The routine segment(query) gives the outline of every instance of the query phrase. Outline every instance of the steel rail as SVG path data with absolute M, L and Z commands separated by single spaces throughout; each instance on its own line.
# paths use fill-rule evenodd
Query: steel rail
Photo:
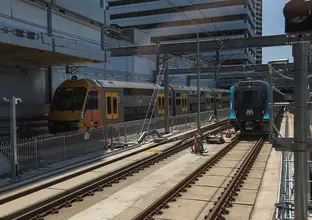
M 187 141 L 183 140 L 174 146 L 159 153 L 157 153 L 134 162 L 109 173 L 109 174 L 103 176 L 89 181 L 76 187 L 61 193 L 59 195 L 49 198 L 42 202 L 37 204 L 33 204 L 26 208 L 20 210 L 5 217 L 4 219 L 11 219 L 9 220 L 17 219 L 21 220 L 22 219 L 43 219 L 43 217 L 51 213 L 57 213 L 60 208 L 66 207 L 70 207 L 73 202 L 83 200 L 83 197 L 93 195 L 97 191 L 102 191 L 104 187 L 108 187 L 115 183 L 117 183 L 121 180 L 138 172 L 141 170 L 169 157 L 185 149 L 194 143 L 192 139 Z M 204 139 L 207 135 L 217 133 L 230 127 L 232 127 L 228 124 L 223 125 L 223 121 L 220 128 L 220 123 L 213 124 L 213 127 L 218 127 L 213 130 L 205 133 L 201 138 Z M 212 127 L 207 127 L 206 130 Z
M 190 184 L 192 184 L 207 171 L 217 162 L 224 156 L 235 146 L 238 144 L 240 139 L 238 135 L 232 139 L 232 140 L 228 145 L 221 150 L 206 162 L 177 184 L 148 207 L 145 209 L 135 217 L 134 216 L 133 220 L 137 220 L 152 219 L 152 216 L 156 214 L 161 214 L 161 209 L 164 208 L 168 208 L 169 206 L 167 203 L 170 201 L 174 201 L 176 196 L 180 196 L 182 191 L 186 191 L 186 188 L 190 187 Z
M 262 136 L 254 145 L 251 150 L 248 154 L 243 163 L 240 167 L 236 172 L 234 176 L 230 182 L 222 193 L 218 200 L 215 204 L 213 208 L 209 210 L 209 214 L 205 216 L 205 219 L 213 220 L 224 219 L 226 219 L 222 216 L 225 215 L 229 213 L 229 212 L 226 208 L 230 207 L 232 206 L 231 202 L 235 201 L 234 195 L 235 197 L 239 194 L 236 192 L 240 191 L 239 187 L 240 188 L 246 179 L 246 178 L 256 159 L 261 150 L 264 143 L 264 139 Z
M 174 138 L 171 140 L 167 141 L 163 141 L 133 152 L 114 159 L 97 164 L 85 169 L 75 172 L 71 174 L 48 182 L 19 192 L 0 199 L 0 205 L 11 201 L 27 195 L 56 184 L 70 179 L 83 174 L 118 161 L 145 151 L 163 144 L 169 143 L 174 141 L 181 140 L 178 144 L 183 142 L 185 140 L 193 136 L 193 132 L 189 132 L 182 137 L 184 138 L 178 137 Z M 228 120 L 223 120 L 223 121 L 203 127 L 201 131 L 206 132 L 212 129 L 228 124 Z M 3 192 L 2 194 L 13 191 L 20 188 L 19 186 L 19 188 L 15 188 L 12 190 Z

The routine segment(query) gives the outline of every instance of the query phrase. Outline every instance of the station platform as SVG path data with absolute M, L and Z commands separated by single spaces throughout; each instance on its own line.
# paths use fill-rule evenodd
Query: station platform
M 120 184 L 107 190 L 102 193 L 98 193 L 91 197 L 86 198 L 83 203 L 76 204 L 70 209 L 60 210 L 60 214 L 53 216 L 47 216 L 47 220 L 65 219 L 76 220 L 87 220 L 91 219 L 96 220 L 128 220 L 133 218 L 141 211 L 193 171 L 205 162 L 205 161 L 221 149 L 223 145 L 210 145 L 204 144 L 209 153 L 205 156 L 199 156 L 190 153 L 190 150 L 185 150 L 166 160 L 166 163 L 141 172 L 133 177 L 128 178 Z M 266 143 L 260 153 L 260 158 L 252 169 L 252 180 L 243 187 L 244 192 L 249 190 L 248 197 L 240 198 L 226 218 L 231 220 L 238 219 L 242 220 L 253 219 L 270 220 L 274 219 L 275 211 L 275 204 L 278 200 L 279 185 L 281 158 L 281 152 L 275 151 L 269 143 Z M 178 220 L 202 219 L 205 213 L 216 199 L 214 195 L 219 190 L 213 191 L 202 191 L 200 186 L 196 185 L 190 188 L 191 194 L 195 199 L 183 198 L 179 199 L 179 203 L 175 202 L 169 205 L 179 212 L 164 211 L 167 213 L 154 218 L 158 220 Z M 219 168 L 215 168 L 215 177 L 208 180 L 201 184 L 218 187 L 220 182 L 219 177 L 223 175 L 233 176 L 231 164 L 221 164 Z M 285 130 L 285 120 L 284 118 L 280 131 L 282 135 Z M 258 170 L 264 170 L 263 176 L 258 176 Z M 233 160 L 238 156 L 232 155 Z
M 89 197 L 85 197 L 83 202 L 77 203 L 73 203 L 71 208 L 61 209 L 58 214 L 46 216 L 45 219 L 50 220 L 77 219 L 81 220 L 88 219 L 127 220 L 131 219 L 150 204 L 189 174 L 201 165 L 221 149 L 231 139 L 226 139 L 226 143 L 222 145 L 214 144 L 203 144 L 209 154 L 203 156 L 192 154 L 190 148 L 180 152 L 153 166 L 123 180 L 119 183 L 107 188 L 102 192 L 98 192 Z M 250 192 L 250 196 L 241 198 L 235 205 L 235 208 L 227 215 L 227 219 L 251 219 L 272 220 L 275 213 L 275 204 L 278 199 L 281 158 L 281 152 L 277 152 L 272 148 L 270 144 L 266 143 L 260 153 L 261 160 L 254 165 L 252 173 L 252 181 L 242 188 Z M 0 218 L 5 216 L 22 208 L 26 208 L 30 205 L 28 201 L 38 202 L 43 201 L 70 190 L 74 187 L 85 182 L 105 175 L 121 167 L 125 167 L 132 162 L 157 153 L 172 146 L 178 142 L 174 141 L 142 152 L 119 161 L 112 163 L 71 179 L 55 184 L 34 193 L 28 195 L 18 200 L 14 200 L 1 205 Z M 173 203 L 172 206 L 177 206 L 178 213 L 168 213 L 164 216 L 155 216 L 157 220 L 192 219 L 199 219 L 213 203 L 216 199 L 215 193 L 219 192 L 220 176 L 228 176 L 228 181 L 234 172 L 232 163 L 221 163 L 218 167 L 214 168 L 215 176 L 204 181 L 202 186 L 197 184 L 191 188 L 191 195 L 195 198 L 184 198 L 178 203 Z M 13 195 L 27 190 L 33 187 L 39 186 L 66 176 L 103 162 L 113 160 L 120 157 L 151 145 L 153 143 L 149 143 L 124 152 L 120 152 L 104 157 L 92 158 L 85 157 L 89 164 L 82 165 L 78 168 L 65 172 L 59 172 L 51 176 L 41 180 L 15 190 L 0 194 L 0 201 L 9 195 Z M 207 186 L 212 187 L 216 187 L 217 190 L 208 192 L 200 190 Z M 169 140 L 190 131 L 191 130 L 167 136 Z M 282 135 L 285 130 L 285 118 L 281 125 L 280 131 Z M 262 177 L 257 174 L 259 169 L 265 171 Z M 239 156 L 234 154 L 229 156 L 235 161 Z M 193 211 L 186 211 L 187 208 Z M 196 129 L 191 129 L 193 133 Z M 93 160 L 92 165 L 89 160 Z M 80 160 L 76 163 L 82 163 Z M 225 186 L 225 182 L 221 188 Z M 293 123 L 290 119 L 290 124 Z
M 271 150 L 270 156 L 269 156 L 268 160 L 263 177 L 259 190 L 253 211 L 250 220 L 269 220 L 276 219 L 276 209 L 275 205 L 278 201 L 280 186 L 281 182 L 280 175 L 282 156 L 282 152 L 277 151 L 270 146 Z M 293 137 L 293 116 L 291 114 L 288 122 L 289 132 L 289 137 Z M 281 135 L 284 136 L 286 131 L 286 120 L 285 114 L 281 124 L 280 131 Z
M 15 195 L 20 192 L 24 192 L 34 187 L 40 186 L 52 181 L 63 178 L 74 173 L 77 173 L 90 167 L 109 162 L 149 147 L 155 145 L 154 141 L 146 144 L 129 146 L 125 148 L 116 149 L 113 151 L 107 151 L 106 153 L 102 151 L 98 151 L 64 161 L 51 164 L 47 167 L 31 170 L 26 173 L 27 177 L 21 181 L 15 182 L 11 182 L 9 178 L 0 180 L 0 200 L 8 196 Z M 156 148 L 152 148 L 143 152 L 111 164 L 105 166 L 105 172 L 100 169 L 93 172 L 99 175 L 92 176 L 95 177 L 104 174 L 120 167 L 125 166 L 130 163 L 143 157 L 157 153 L 178 142 L 174 141 L 166 145 L 162 145 Z M 178 132 L 174 131 L 170 133 L 162 136 L 169 140 L 179 137 L 191 132 L 192 133 L 196 131 L 195 127 L 190 129 Z M 85 174 L 90 176 L 88 177 L 79 177 L 87 180 L 93 174 Z M 80 180 L 76 182 L 81 182 Z
M 25 177 L 21 181 L 13 182 L 9 179 L 11 178 L 0 179 L 0 194 L 11 189 L 28 184 L 28 183 L 35 182 L 39 180 L 51 177 L 60 175 L 62 173 L 72 170 L 78 171 L 80 167 L 88 168 L 85 165 L 87 164 L 94 165 L 98 163 L 102 163 L 104 161 L 109 161 L 133 152 L 150 146 L 154 144 L 153 142 L 140 145 L 136 144 L 123 148 L 117 148 L 112 151 L 110 149 L 106 150 L 100 150 L 66 160 L 50 164 L 51 165 L 41 168 L 33 169 L 28 171 L 24 173 Z M 182 131 L 179 133 L 173 132 L 162 136 L 169 140 L 185 134 L 189 132 L 193 132 L 197 130 L 191 127 L 189 130 Z M 97 144 L 103 145 L 103 142 Z

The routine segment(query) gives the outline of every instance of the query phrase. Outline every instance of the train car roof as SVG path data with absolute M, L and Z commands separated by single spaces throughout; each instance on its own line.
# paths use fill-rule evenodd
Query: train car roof
M 191 91 L 190 87 L 186 86 L 176 85 L 170 85 L 171 88 L 176 91 Z
M 150 83 L 146 83 L 128 82 L 115 81 L 109 80 L 91 80 L 99 87 L 110 87 L 127 88 L 145 89 L 152 89 L 152 91 L 155 87 L 155 84 Z M 164 87 L 157 85 L 156 86 L 161 89 Z
M 86 79 L 79 79 L 81 80 L 85 80 L 90 81 L 94 83 L 96 87 L 100 87 L 119 88 L 124 88 L 149 89 L 154 90 L 155 86 L 156 85 L 151 83 L 145 82 L 147 83 L 135 82 L 126 82 L 110 80 L 106 80 Z M 186 91 L 196 93 L 197 89 L 197 87 L 193 86 L 173 85 L 169 85 L 173 90 L 178 91 Z M 220 92 L 229 92 L 229 90 L 214 88 L 200 88 L 201 93 L 202 91 L 211 92 L 215 91 Z M 158 85 L 156 86 L 160 89 L 164 89 L 164 87 Z
M 229 93 L 231 91 L 229 90 L 223 89 L 219 89 L 219 92 L 227 93 L 225 92 Z

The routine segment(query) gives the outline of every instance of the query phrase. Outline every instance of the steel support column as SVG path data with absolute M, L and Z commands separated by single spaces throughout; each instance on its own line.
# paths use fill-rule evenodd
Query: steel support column
M 157 81 L 157 76 L 159 75 L 160 71 L 160 56 L 158 53 L 156 56 L 156 67 L 155 65 L 156 69 L 155 67 L 156 70 L 154 72 L 153 79 L 153 83 L 156 83 Z
M 104 39 L 105 41 L 104 37 L 104 33 L 105 29 L 104 27 L 106 24 L 106 9 L 104 3 L 105 5 L 105 1 L 104 0 L 100 0 L 100 7 L 104 9 L 104 13 L 103 24 L 101 24 L 101 50 L 104 50 L 105 48 Z
M 52 68 L 50 65 L 47 69 L 46 74 L 46 104 L 50 104 L 52 99 L 52 92 L 53 88 L 52 83 Z M 52 1 L 47 4 L 47 33 L 49 37 L 51 37 L 53 36 L 52 21 L 52 6 L 54 3 L 54 1 Z M 52 40 L 52 46 L 53 52 L 55 49 L 55 43 L 53 38 Z
M 167 135 L 170 131 L 169 130 L 169 79 L 168 66 L 169 66 L 167 62 L 168 62 L 168 56 L 166 53 L 163 60 L 165 69 L 164 74 L 164 98 L 165 104 L 164 102 L 165 112 L 165 132 Z
M 220 52 L 218 49 L 216 52 L 216 62 L 217 66 L 214 72 L 214 78 L 216 87 L 217 89 L 217 73 L 219 69 L 220 61 Z M 214 114 L 216 118 L 218 117 L 217 110 L 217 96 L 215 92 L 214 95 Z
M 270 113 L 269 124 L 269 139 L 270 143 L 272 143 L 272 139 L 273 137 L 271 136 L 274 136 L 273 131 L 273 126 L 274 122 L 273 115 L 273 107 L 274 106 L 270 105 L 270 111 L 269 115 Z M 269 76 L 269 85 L 270 99 L 269 103 L 274 103 L 273 100 L 273 86 L 272 71 L 270 71 Z
M 197 131 L 199 135 L 200 133 L 200 126 L 201 128 L 200 121 L 201 105 L 200 100 L 201 102 L 200 97 L 200 65 L 199 61 L 200 63 L 199 54 L 199 33 L 197 33 L 197 109 L 198 107 L 197 112 Z
M 51 66 L 50 65 L 47 69 L 46 67 L 46 104 L 51 104 L 53 94 L 52 91 L 53 87 L 52 82 L 52 73 L 53 71 Z
M 11 180 L 14 181 L 17 179 L 17 175 L 18 167 L 17 169 L 18 164 L 17 155 L 17 135 L 16 116 L 16 98 L 13 96 L 10 101 L 10 144 L 11 148 L 10 146 L 11 153 L 10 151 L 11 163 Z
M 294 188 L 295 206 L 295 220 L 307 220 L 307 208 L 308 200 L 307 202 L 308 188 L 308 165 L 307 161 L 308 159 L 307 130 L 308 126 L 307 115 L 307 94 L 308 90 L 307 83 L 308 61 L 309 49 L 309 42 L 301 42 L 293 45 L 294 68 L 295 72 L 294 77 L 294 103 L 295 107 L 294 126 L 294 175 L 295 183 L 294 181 L 295 190 Z

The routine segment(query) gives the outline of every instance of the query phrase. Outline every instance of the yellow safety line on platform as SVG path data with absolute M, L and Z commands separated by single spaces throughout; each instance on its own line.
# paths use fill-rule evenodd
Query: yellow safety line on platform
M 156 149 L 155 148 L 151 149 L 145 150 L 145 152 L 151 152 L 156 153 L 164 151 L 160 149 Z

